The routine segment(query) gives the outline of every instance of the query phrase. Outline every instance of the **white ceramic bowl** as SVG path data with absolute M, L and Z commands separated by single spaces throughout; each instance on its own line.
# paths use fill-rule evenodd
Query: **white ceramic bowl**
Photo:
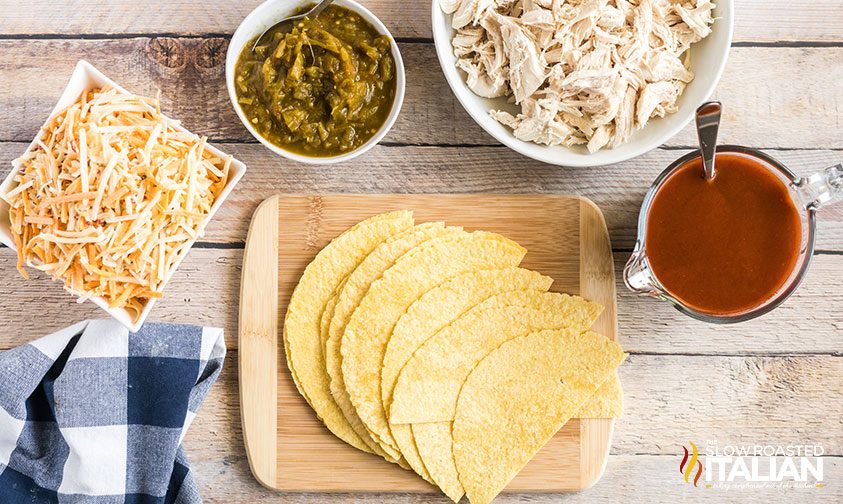
M 325 157 L 307 156 L 288 151 L 273 144 L 264 138 L 254 129 L 242 110 L 238 102 L 234 82 L 236 63 L 246 43 L 283 19 L 293 14 L 303 6 L 314 3 L 314 0 L 267 0 L 252 11 L 241 23 L 235 32 L 229 45 L 226 57 L 226 84 L 231 102 L 240 120 L 250 133 L 265 146 L 280 156 L 304 163 L 315 164 L 331 164 L 346 161 L 361 155 L 381 141 L 395 123 L 403 103 L 405 88 L 405 72 L 399 48 L 391 34 L 381 21 L 363 6 L 352 0 L 335 0 L 334 5 L 344 7 L 358 14 L 373 26 L 380 34 L 390 36 L 392 55 L 395 62 L 396 82 L 395 96 L 389 116 L 378 132 L 362 146 L 350 152 L 335 156 Z
M 54 116 L 75 102 L 85 92 L 96 87 L 111 87 L 125 94 L 131 94 L 106 76 L 86 61 L 80 60 L 77 64 L 65 89 L 45 123 L 45 127 Z M 132 332 L 139 330 L 155 304 L 156 299 L 150 299 L 137 319 L 133 319 L 129 311 L 122 308 L 110 308 L 107 300 L 100 297 L 94 297 L 89 300 L 103 309 Z M 246 166 L 234 158 L 230 166 L 229 178 L 222 192 L 212 206 L 204 224 L 210 221 L 246 171 Z M 16 249 L 10 226 L 9 205 L 0 198 L 0 241 L 12 250 Z M 0 192 L 7 192 L 18 184 L 13 180 L 20 167 L 20 163 L 12 161 L 13 168 L 0 187 Z M 163 281 L 162 290 L 166 285 L 187 254 L 183 254 Z M 205 148 L 219 157 L 227 157 L 227 155 L 208 143 Z M 27 150 L 34 148 L 38 138 L 32 141 Z M 188 132 L 186 128 L 176 125 L 177 129 Z M 195 240 L 191 240 L 188 248 L 192 247 Z
M 714 13 L 716 17 L 711 35 L 691 47 L 691 68 L 696 77 L 686 88 L 679 100 L 679 111 L 662 118 L 653 119 L 635 133 L 628 142 L 613 149 L 605 148 L 590 154 L 584 146 L 569 147 L 557 146 L 551 147 L 523 141 L 514 137 L 511 130 L 489 116 L 489 109 L 499 109 L 516 112 L 520 109 L 513 104 L 507 103 L 505 98 L 490 99 L 479 97 L 470 90 L 465 82 L 465 74 L 457 68 L 451 42 L 454 32 L 451 26 L 451 15 L 446 15 L 439 6 L 439 0 L 432 0 L 432 24 L 434 40 L 438 57 L 448 83 L 463 107 L 482 128 L 496 139 L 513 150 L 531 158 L 550 164 L 578 167 L 595 166 L 617 163 L 636 157 L 657 147 L 682 130 L 693 119 L 696 108 L 711 96 L 723 72 L 731 43 L 733 30 L 733 0 L 717 0 Z

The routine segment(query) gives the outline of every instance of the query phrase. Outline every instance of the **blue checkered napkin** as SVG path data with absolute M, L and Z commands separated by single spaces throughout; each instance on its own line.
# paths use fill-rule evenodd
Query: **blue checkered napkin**
M 15 349 L 0 353 L 0 503 L 105 503 L 197 503 L 202 502 L 180 444 L 201 403 L 222 369 L 225 349 L 222 330 L 179 325 L 147 324 L 138 333 L 131 334 L 115 321 L 86 321 Z

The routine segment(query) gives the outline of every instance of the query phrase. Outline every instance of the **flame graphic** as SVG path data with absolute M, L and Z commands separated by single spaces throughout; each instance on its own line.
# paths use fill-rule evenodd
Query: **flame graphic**
M 695 466 L 697 470 L 693 482 L 694 486 L 696 487 L 702 474 L 702 467 L 701 463 L 698 459 L 699 455 L 697 447 L 691 440 L 689 442 L 692 448 L 690 455 L 690 462 L 689 459 L 689 451 L 683 445 L 684 455 L 679 467 L 680 471 L 680 474 L 683 474 L 685 482 L 688 483 L 691 475 Z

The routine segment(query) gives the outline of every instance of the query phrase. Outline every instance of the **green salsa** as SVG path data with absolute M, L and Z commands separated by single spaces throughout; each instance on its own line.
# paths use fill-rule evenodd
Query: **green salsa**
M 396 91 L 395 62 L 392 55 L 390 37 L 379 34 L 376 29 L 359 15 L 345 8 L 332 5 L 315 17 L 276 25 L 262 39 L 255 51 L 251 51 L 255 38 L 245 45 L 235 67 L 235 85 L 238 102 L 247 119 L 258 133 L 273 144 L 291 152 L 316 157 L 329 157 L 349 152 L 363 145 L 377 133 L 390 114 Z

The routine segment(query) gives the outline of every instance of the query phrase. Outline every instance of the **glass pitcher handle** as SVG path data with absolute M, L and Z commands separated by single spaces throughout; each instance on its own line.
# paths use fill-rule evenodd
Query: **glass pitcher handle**
M 843 164 L 836 164 L 810 176 L 804 178 L 800 181 L 799 186 L 806 204 L 810 208 L 817 209 L 828 204 L 836 202 L 843 201 Z

